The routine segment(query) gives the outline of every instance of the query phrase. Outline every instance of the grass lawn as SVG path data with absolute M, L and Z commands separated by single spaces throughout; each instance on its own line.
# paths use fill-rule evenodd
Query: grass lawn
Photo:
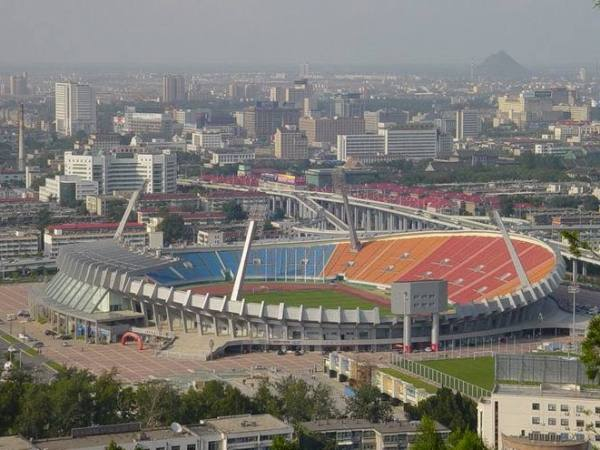
M 322 306 L 325 308 L 337 308 L 339 305 L 343 309 L 372 309 L 378 305 L 382 312 L 389 312 L 388 308 L 369 302 L 369 301 L 353 295 L 335 290 L 319 289 L 314 290 L 280 291 L 268 291 L 256 293 L 244 293 L 243 296 L 248 302 L 259 302 L 263 301 L 267 304 L 278 304 L 282 302 L 289 306 L 296 306 L 303 305 L 306 307 L 315 307 Z
M 419 388 L 423 389 L 428 392 L 434 394 L 437 392 L 437 387 L 427 383 L 418 378 L 404 374 L 404 373 L 392 368 L 382 368 L 378 370 L 384 373 L 412 384 L 415 388 Z
M 425 365 L 460 379 L 488 390 L 492 390 L 494 385 L 494 359 L 491 357 L 484 357 L 438 360 L 424 361 L 420 362 Z

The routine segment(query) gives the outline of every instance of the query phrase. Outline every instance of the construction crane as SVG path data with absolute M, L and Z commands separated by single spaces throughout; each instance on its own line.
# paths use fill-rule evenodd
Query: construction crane
M 354 222 L 354 213 L 350 206 L 348 198 L 344 167 L 339 167 L 333 170 L 332 179 L 335 193 L 341 194 L 345 213 L 346 222 L 348 226 L 349 236 L 351 247 L 354 252 L 361 251 L 362 245 L 358 238 Z
M 112 239 L 120 243 L 123 242 L 123 236 L 126 225 L 129 217 L 136 203 L 139 196 L 144 190 L 149 180 L 145 179 L 142 184 L 138 189 L 133 192 L 130 198 L 126 209 L 121 219 L 118 227 Z

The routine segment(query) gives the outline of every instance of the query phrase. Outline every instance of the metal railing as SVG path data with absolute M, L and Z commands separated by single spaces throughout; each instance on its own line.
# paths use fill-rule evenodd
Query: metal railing
M 397 366 L 402 370 L 432 383 L 440 387 L 445 387 L 458 392 L 471 398 L 477 400 L 483 397 L 491 397 L 491 391 L 428 366 L 412 360 L 404 358 L 401 355 L 393 354 L 391 360 L 392 364 Z

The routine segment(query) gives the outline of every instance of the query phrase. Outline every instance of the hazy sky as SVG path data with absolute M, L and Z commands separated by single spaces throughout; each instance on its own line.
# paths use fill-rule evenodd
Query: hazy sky
M 123 62 L 184 64 L 219 63 L 298 63 L 304 61 L 315 63 L 390 63 L 426 63 L 463 64 L 473 59 L 477 61 L 500 49 L 504 49 L 524 65 L 600 61 L 600 10 L 593 10 L 591 0 L 0 0 L 0 71 L 3 64 L 42 63 L 119 63 Z

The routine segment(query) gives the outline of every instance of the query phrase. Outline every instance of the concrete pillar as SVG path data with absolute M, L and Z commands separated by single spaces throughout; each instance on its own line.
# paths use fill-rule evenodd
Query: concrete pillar
M 170 309 L 168 305 L 165 305 L 165 309 L 167 318 L 168 327 L 169 331 L 173 332 L 173 325 L 172 318 L 170 313 Z
M 218 330 L 218 322 L 216 317 L 214 316 L 212 317 L 213 323 L 213 325 L 214 335 L 217 336 L 219 335 Z
M 432 316 L 432 327 L 431 344 L 431 348 L 433 352 L 437 352 L 439 348 L 439 313 L 433 313 Z
M 581 263 L 582 271 L 582 276 L 586 277 L 587 275 L 587 264 L 584 262 Z
M 403 328 L 403 353 L 407 354 L 411 352 L 411 335 L 412 319 L 411 315 L 404 315 Z
M 154 303 L 152 303 L 153 318 L 154 318 L 156 329 L 159 330 L 160 326 L 160 321 L 159 316 L 157 312 L 156 304 Z
M 186 333 L 188 332 L 187 321 L 185 316 L 185 312 L 182 308 L 181 311 L 181 320 L 184 332 Z
M 197 331 L 199 335 L 203 335 L 202 323 L 201 316 L 199 313 L 196 313 Z

